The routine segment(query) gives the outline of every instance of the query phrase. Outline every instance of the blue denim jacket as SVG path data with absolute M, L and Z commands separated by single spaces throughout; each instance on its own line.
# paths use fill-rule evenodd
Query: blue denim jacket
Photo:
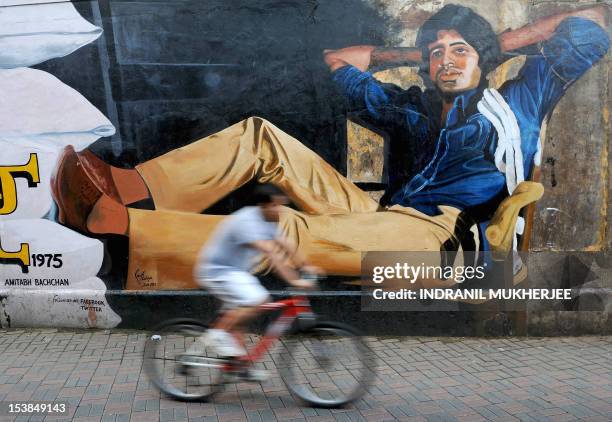
M 491 123 L 477 111 L 475 104 L 481 97 L 482 88 L 466 92 L 456 98 L 445 125 L 441 127 L 441 106 L 435 104 L 437 95 L 433 90 L 422 91 L 418 86 L 403 90 L 394 85 L 381 83 L 368 72 L 363 72 L 352 66 L 344 66 L 334 73 L 333 78 L 350 99 L 355 108 L 364 110 L 370 120 L 380 128 L 393 128 L 396 138 L 409 143 L 413 152 L 411 177 L 398 184 L 390 183 L 392 191 L 387 192 L 389 203 L 412 207 L 429 215 L 439 214 L 438 205 L 448 205 L 467 211 L 474 209 L 487 210 L 482 217 L 494 210 L 507 194 L 504 175 L 496 168 L 493 157 L 497 144 L 497 133 Z M 550 39 L 542 43 L 538 54 L 528 56 L 518 77 L 505 83 L 499 90 L 514 113 L 520 127 L 525 176 L 529 177 L 540 134 L 541 124 L 570 85 L 606 54 L 610 44 L 607 33 L 598 25 L 590 20 L 571 16 L 561 22 Z M 392 183 L 394 175 L 390 173 L 389 178 Z

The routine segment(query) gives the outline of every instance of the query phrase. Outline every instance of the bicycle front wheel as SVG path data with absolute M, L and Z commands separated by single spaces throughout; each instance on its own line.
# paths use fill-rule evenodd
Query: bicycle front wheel
M 205 400 L 217 391 L 223 381 L 223 368 L 227 361 L 209 352 L 201 340 L 201 336 L 208 327 L 200 321 L 188 319 L 178 319 L 169 321 L 155 328 L 148 337 L 145 346 L 143 366 L 151 381 L 163 392 L 177 399 L 185 401 Z
M 343 324 L 328 322 L 319 322 L 313 327 L 283 338 L 282 343 L 286 349 L 281 352 L 280 373 L 288 389 L 296 396 L 308 404 L 317 407 L 330 408 L 343 406 L 361 397 L 374 379 L 376 364 L 375 356 L 362 337 L 353 328 Z

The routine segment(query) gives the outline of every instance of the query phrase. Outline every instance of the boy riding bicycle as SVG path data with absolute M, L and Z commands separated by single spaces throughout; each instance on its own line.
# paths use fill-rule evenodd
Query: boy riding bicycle
M 315 286 L 312 282 L 300 278 L 300 274 L 295 268 L 312 273 L 319 273 L 320 269 L 308 265 L 296 252 L 295 248 L 277 233 L 277 224 L 282 206 L 288 204 L 288 198 L 281 190 L 271 185 L 258 185 L 254 192 L 254 206 L 245 207 L 232 214 L 219 226 L 209 242 L 202 248 L 194 270 L 195 279 L 199 286 L 206 289 L 223 303 L 222 315 L 214 325 L 202 337 L 202 342 L 221 356 L 240 358 L 246 354 L 241 333 L 247 323 L 257 315 L 257 306 L 269 300 L 269 293 L 251 273 L 252 268 L 263 258 L 267 260 L 272 270 L 287 283 L 296 288 L 307 289 Z M 249 378 L 263 378 L 256 374 L 252 368 L 249 372 Z

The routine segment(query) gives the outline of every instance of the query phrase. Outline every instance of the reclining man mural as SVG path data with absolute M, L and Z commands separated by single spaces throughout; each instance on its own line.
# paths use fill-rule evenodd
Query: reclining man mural
M 525 27 L 496 35 L 489 23 L 469 8 L 447 4 L 420 27 L 415 48 L 385 49 L 372 46 L 353 46 L 324 52 L 324 58 L 340 88 L 370 121 L 402 140 L 411 154 L 411 163 L 401 163 L 403 171 L 391 172 L 389 188 L 379 204 L 302 143 L 264 119 L 252 117 L 205 138 L 127 170 L 108 165 L 90 151 L 75 152 L 69 145 L 61 156 L 51 185 L 61 223 L 89 235 L 119 234 L 129 237 L 128 289 L 194 288 L 191 271 L 200 247 L 224 216 L 202 214 L 212 205 L 247 182 L 272 183 L 285 191 L 299 210 L 287 209 L 280 222 L 283 232 L 309 261 L 333 275 L 359 275 L 363 251 L 440 251 L 448 241 L 454 239 L 457 226 L 466 214 L 485 224 L 502 200 L 529 176 L 530 169 L 539 159 L 540 127 L 569 86 L 605 55 L 610 44 L 605 29 L 606 5 L 541 18 Z M 413 87 L 407 90 L 379 82 L 367 71 L 372 65 L 417 65 L 427 88 Z M 519 52 L 532 45 L 540 48 L 529 55 L 518 77 L 505 83 L 498 91 L 487 89 L 486 75 L 504 60 L 504 53 Z M 136 209 L 129 205 L 152 198 L 155 211 Z

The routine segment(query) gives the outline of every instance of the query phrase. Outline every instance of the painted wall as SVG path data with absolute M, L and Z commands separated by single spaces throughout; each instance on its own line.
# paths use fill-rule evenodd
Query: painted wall
M 0 0 L 0 125 L 2 201 L 0 209 L 0 326 L 32 325 L 98 327 L 126 326 L 139 301 L 115 299 L 123 290 L 195 289 L 191 273 L 200 246 L 222 218 L 248 201 L 249 183 L 240 188 L 241 182 L 194 199 L 181 185 L 188 177 L 222 162 L 230 152 L 220 148 L 189 152 L 194 142 L 256 115 L 255 126 L 271 124 L 310 149 L 366 192 L 364 197 L 379 198 L 390 177 L 405 183 L 423 168 L 412 151 L 397 147 L 408 135 L 399 133 L 397 124 L 380 123 L 364 105 L 355 106 L 345 91 L 335 83 L 322 56 L 323 49 L 337 49 L 353 45 L 413 46 L 422 23 L 449 2 L 378 0 L 224 2 L 220 1 L 93 1 L 65 2 Z M 543 125 L 541 167 L 525 166 L 525 179 L 539 179 L 546 192 L 531 212 L 529 238 L 530 251 L 586 252 L 569 259 L 566 254 L 539 260 L 562 280 L 571 268 L 587 268 L 582 284 L 599 287 L 598 324 L 609 327 L 609 308 L 611 228 L 609 154 L 609 52 L 565 91 Z M 483 16 L 497 33 L 517 28 L 546 16 L 593 4 L 507 0 L 499 2 L 456 1 Z M 489 75 L 489 87 L 503 91 L 504 81 L 520 79 L 519 71 L 538 49 L 520 52 Z M 407 89 L 412 85 L 425 86 L 415 67 L 395 66 L 390 70 L 375 68 L 377 78 Z M 412 248 L 412 244 L 389 243 L 392 234 L 373 229 L 381 238 L 352 246 L 350 252 Z M 334 225 L 312 220 L 310 227 L 321 224 L 317 237 L 347 244 Z M 306 217 L 294 213 L 284 226 L 288 236 L 301 237 L 287 227 L 318 212 L 306 210 Z M 162 164 L 176 166 L 169 181 L 151 169 Z M 159 159 L 182 148 L 188 155 L 173 163 Z M 328 272 L 336 276 L 355 276 L 354 272 L 329 265 Z M 529 309 L 542 326 L 548 309 Z M 308 254 L 316 250 L 312 244 L 299 246 Z M 566 267 L 550 265 L 553 259 L 563 259 Z M 305 182 L 310 190 L 321 189 L 311 180 Z M 185 194 L 168 200 L 170 192 Z M 364 198 L 366 211 L 373 211 Z

